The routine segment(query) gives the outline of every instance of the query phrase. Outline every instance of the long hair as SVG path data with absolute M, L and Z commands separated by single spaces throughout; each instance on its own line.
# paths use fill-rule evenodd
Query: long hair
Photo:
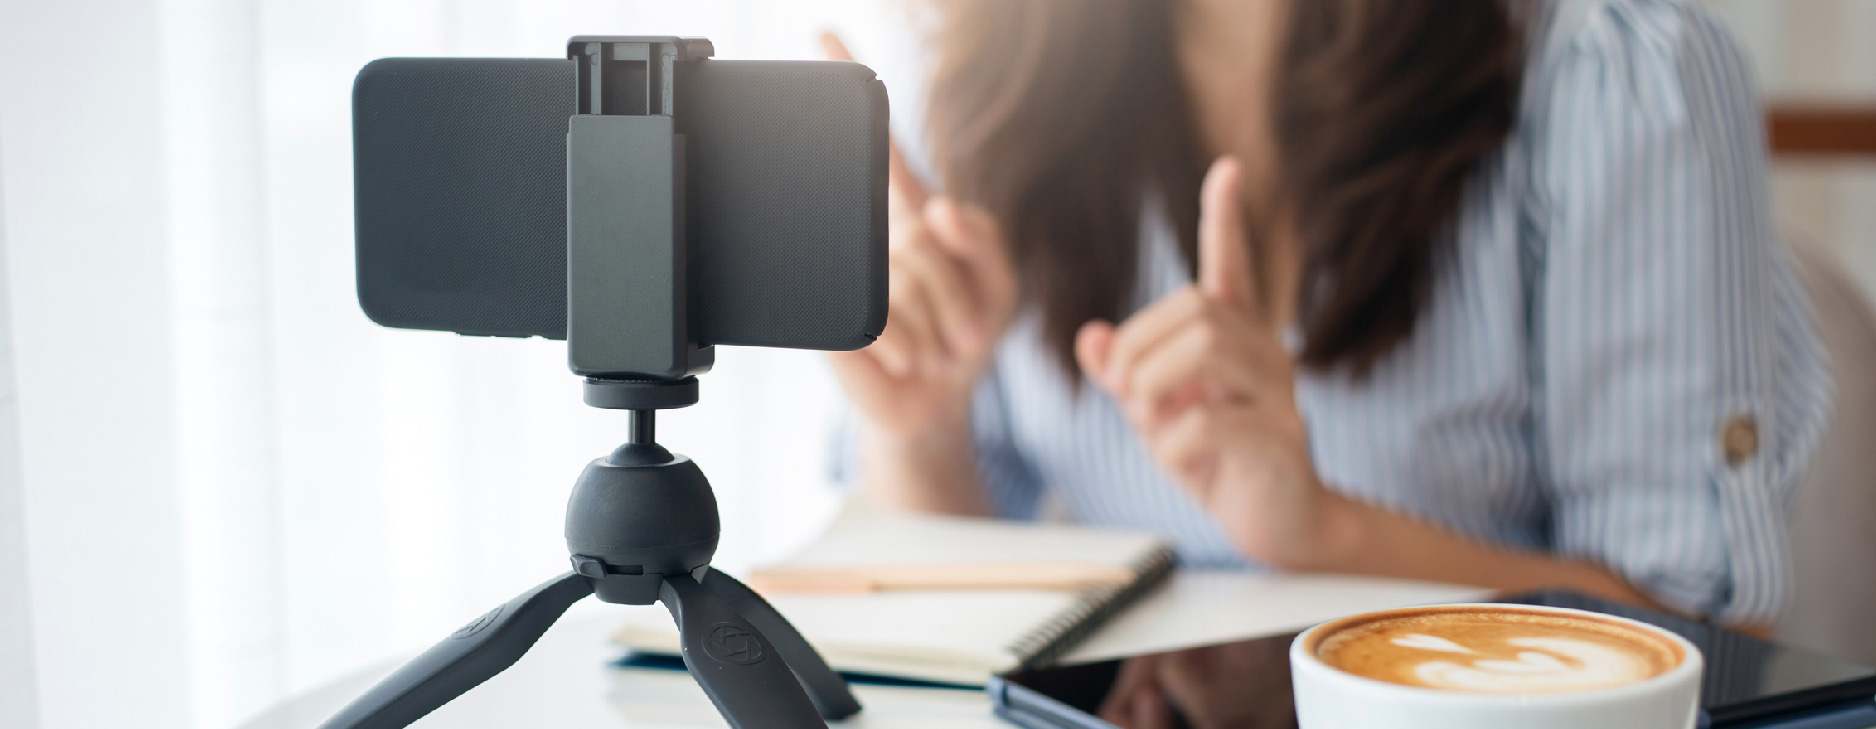
M 1076 330 L 1091 318 L 1118 320 L 1135 295 L 1142 215 L 1152 206 L 1166 212 L 1189 267 L 1195 263 L 1199 188 L 1207 163 L 1175 53 L 1174 0 L 936 0 L 940 14 L 927 129 L 948 192 L 989 209 L 1007 234 L 1028 304 L 1040 308 L 1043 340 L 1070 377 L 1079 381 L 1072 348 Z M 1301 363 L 1316 369 L 1346 366 L 1359 376 L 1410 334 L 1431 292 L 1435 264 L 1472 169 L 1502 144 L 1513 122 L 1522 58 L 1508 0 L 1291 0 L 1270 105 L 1277 150 L 1275 207 L 1287 209 L 1302 247 Z M 1253 238 L 1252 261 L 1263 258 Z

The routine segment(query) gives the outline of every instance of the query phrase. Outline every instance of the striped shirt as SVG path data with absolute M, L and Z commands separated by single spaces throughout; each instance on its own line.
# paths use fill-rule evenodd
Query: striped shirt
M 1694 6 L 1672 0 L 1554 0 L 1533 5 L 1524 90 L 1516 128 L 1504 148 L 1477 170 L 1450 230 L 1452 254 L 1438 264 L 1435 290 L 1411 337 L 1388 354 L 1366 380 L 1305 370 L 1296 386 L 1315 464 L 1326 485 L 1350 496 L 1486 542 L 1603 564 L 1669 607 L 1731 621 L 1765 621 L 1776 615 L 1789 585 L 1787 502 L 1820 436 L 1828 410 L 1829 380 L 1806 297 L 1771 229 L 1761 109 L 1740 51 L 1718 23 Z M 1047 495 L 1081 523 L 1152 529 L 1173 538 L 1186 565 L 1255 567 L 1234 549 L 1216 522 L 1154 462 L 1115 402 L 1097 387 L 1074 389 L 1041 343 L 1036 314 L 1027 311 L 1013 324 L 975 395 L 973 425 L 982 473 L 995 510 L 1008 518 L 1034 518 Z M 1149 222 L 1142 235 L 1138 307 L 1188 284 L 1192 279 L 1163 221 Z

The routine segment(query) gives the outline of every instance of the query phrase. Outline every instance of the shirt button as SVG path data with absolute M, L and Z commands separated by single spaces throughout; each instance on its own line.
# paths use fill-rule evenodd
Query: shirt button
M 1755 455 L 1759 445 L 1759 434 L 1755 419 L 1751 415 L 1739 414 L 1727 420 L 1721 432 L 1721 447 L 1729 465 L 1738 466 Z

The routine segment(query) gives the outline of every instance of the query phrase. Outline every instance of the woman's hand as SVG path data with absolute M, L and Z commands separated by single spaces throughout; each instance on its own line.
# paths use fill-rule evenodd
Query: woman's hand
M 877 341 L 861 350 L 830 355 L 835 372 L 863 419 L 862 469 L 867 488 L 889 503 L 930 510 L 973 513 L 986 511 L 970 439 L 970 401 L 974 384 L 987 368 L 996 344 L 1014 316 L 1017 302 L 1016 276 L 1005 241 L 994 219 L 985 210 L 929 194 L 894 143 L 889 150 L 889 304 L 887 326 Z M 853 60 L 839 40 L 830 34 L 822 37 L 829 58 Z
M 1312 566 L 1340 500 L 1320 484 L 1308 448 L 1307 433 L 1295 401 L 1295 365 L 1280 339 L 1279 324 L 1266 315 L 1253 291 L 1241 211 L 1241 169 L 1236 161 L 1225 157 L 1213 165 L 1203 185 L 1197 284 L 1167 296 L 1117 326 L 1098 321 L 1083 325 L 1076 342 L 1078 360 L 1091 381 L 1108 391 L 1118 402 L 1158 463 L 1212 514 L 1240 550 L 1253 559 L 1281 568 L 1304 569 Z
M 859 351 L 834 353 L 833 364 L 847 392 L 871 424 L 890 438 L 914 440 L 933 430 L 968 423 L 970 389 L 986 368 L 995 344 L 1013 316 L 1016 303 L 1015 275 L 999 228 L 987 211 L 929 194 L 894 143 L 889 147 L 889 308 L 886 329 L 875 343 Z M 822 39 L 829 58 L 853 60 L 838 38 L 828 33 Z
M 889 305 L 887 326 L 878 340 L 861 351 L 833 353 L 833 365 L 844 387 L 869 423 L 884 436 L 905 441 L 918 440 L 936 431 L 968 425 L 970 390 L 989 364 L 995 343 L 1012 318 L 1016 301 L 1015 279 L 996 225 L 985 212 L 936 196 L 917 203 L 923 194 L 914 183 L 895 176 L 893 197 L 905 200 L 892 215 L 889 260 Z
M 1295 364 L 1278 337 L 1280 323 L 1266 313 L 1254 295 L 1239 206 L 1239 167 L 1228 158 L 1213 165 L 1202 190 L 1198 284 L 1159 300 L 1119 326 L 1091 321 L 1077 334 L 1077 357 L 1090 380 L 1114 396 L 1161 466 L 1205 507 L 1243 554 L 1266 564 L 1288 570 L 1353 573 L 1481 586 L 1505 593 L 1561 586 L 1637 605 L 1653 605 L 1647 596 L 1602 565 L 1488 544 L 1336 493 L 1322 486 L 1311 459 L 1305 426 L 1295 403 Z M 1173 697 L 1175 682 L 1153 681 L 1136 688 L 1145 698 L 1126 705 L 1145 712 L 1156 696 Z

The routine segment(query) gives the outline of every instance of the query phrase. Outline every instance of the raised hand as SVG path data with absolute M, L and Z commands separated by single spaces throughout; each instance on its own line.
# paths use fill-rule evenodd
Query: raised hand
M 890 146 L 889 187 L 889 308 L 886 329 L 875 343 L 859 351 L 832 353 L 831 361 L 843 387 L 866 421 L 868 480 L 916 480 L 928 466 L 906 462 L 876 469 L 879 463 L 913 453 L 952 469 L 960 459 L 974 472 L 968 448 L 971 389 L 988 366 L 995 344 L 1014 316 L 1017 300 L 1016 276 L 1002 235 L 993 217 L 982 209 L 928 193 L 895 143 Z M 821 39 L 830 60 L 853 60 L 838 38 L 827 33 Z M 929 500 L 914 498 L 901 501 L 938 507 Z M 949 509 L 970 509 L 953 500 Z
M 1158 463 L 1214 516 L 1240 550 L 1253 559 L 1282 568 L 1307 564 L 1329 501 L 1310 460 L 1306 429 L 1295 403 L 1295 363 L 1280 341 L 1278 323 L 1262 307 L 1252 278 L 1241 211 L 1242 172 L 1238 162 L 1225 157 L 1211 166 L 1202 189 L 1198 283 L 1162 298 L 1117 327 L 1101 321 L 1086 323 L 1076 337 L 1077 358 L 1089 380 L 1114 396 Z
M 893 221 L 889 257 L 889 308 L 887 326 L 877 342 L 857 352 L 833 353 L 832 363 L 848 393 L 872 425 L 897 438 L 918 438 L 925 430 L 961 425 L 967 418 L 971 387 L 988 365 L 995 343 L 1013 316 L 1016 296 L 1015 283 L 997 227 L 986 213 L 934 196 L 914 213 Z

